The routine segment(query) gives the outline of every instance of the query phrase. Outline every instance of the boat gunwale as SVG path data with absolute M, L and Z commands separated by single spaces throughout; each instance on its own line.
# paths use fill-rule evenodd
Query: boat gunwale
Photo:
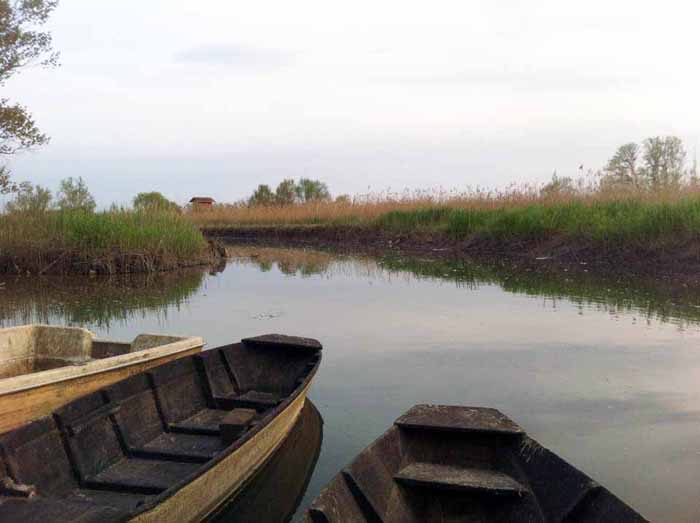
M 255 426 L 214 457 L 201 465 L 194 471 L 161 493 L 146 500 L 139 505 L 138 509 L 129 514 L 128 519 L 130 521 L 140 517 L 157 507 L 167 500 L 177 495 L 181 489 L 198 478 L 203 476 L 215 468 L 223 461 L 236 452 L 249 441 L 268 428 L 272 422 L 289 408 L 296 399 L 309 388 L 320 366 L 322 358 L 322 349 L 310 351 L 317 356 L 317 360 L 304 379 L 286 398 L 262 417 Z M 213 513 L 225 500 L 211 510 L 209 514 Z M 224 349 L 225 346 L 213 348 L 208 350 Z M 250 480 L 251 475 L 246 481 Z
M 111 357 L 91 360 L 80 364 L 70 365 L 22 375 L 0 379 L 0 397 L 30 390 L 53 384 L 98 374 L 105 372 L 123 368 L 198 348 L 203 348 L 205 344 L 203 338 L 196 336 L 167 336 L 171 337 L 178 337 L 182 339 L 154 347 Z M 55 326 L 39 324 L 33 324 L 8 328 L 1 331 L 29 327 L 40 327 L 63 328 Z M 110 340 L 97 339 L 91 331 L 80 328 L 92 335 L 94 342 L 123 343 Z M 166 336 L 161 334 L 141 333 L 146 335 L 159 336 Z
M 547 453 L 552 456 L 568 469 L 574 471 L 587 482 L 589 488 L 572 504 L 565 511 L 565 521 L 569 521 L 568 516 L 579 506 L 578 502 L 588 497 L 594 492 L 604 492 L 628 509 L 632 515 L 638 517 L 628 521 L 650 521 L 630 504 L 566 459 L 535 439 L 522 427 L 498 409 L 488 407 L 468 406 L 456 404 L 442 404 L 420 403 L 412 406 L 393 421 L 388 428 L 352 457 L 353 458 L 326 482 L 304 511 L 302 519 L 303 523 L 314 523 L 321 520 L 332 523 L 343 519 L 329 518 L 324 510 L 323 501 L 326 496 L 332 496 L 339 489 L 335 481 L 343 477 L 343 482 L 347 481 L 346 476 L 354 465 L 360 463 L 361 459 L 371 455 L 375 449 L 383 449 L 388 439 L 395 437 L 402 464 L 409 454 L 406 446 L 402 439 L 402 434 L 414 432 L 424 432 L 436 434 L 454 433 L 461 436 L 491 434 L 496 437 L 518 442 L 518 452 L 525 452 L 531 456 L 537 453 Z M 418 407 L 427 407 L 431 409 L 477 409 L 497 412 L 516 426 L 519 431 L 508 432 L 498 429 L 472 429 L 437 427 L 423 427 L 400 422 Z M 373 503 L 365 498 L 364 502 L 369 503 L 370 509 L 376 511 Z M 520 459 L 529 460 L 528 455 L 521 455 Z M 528 489 L 532 488 L 528 477 Z M 394 474 L 389 474 L 394 482 Z M 420 462 L 418 458 L 413 462 Z

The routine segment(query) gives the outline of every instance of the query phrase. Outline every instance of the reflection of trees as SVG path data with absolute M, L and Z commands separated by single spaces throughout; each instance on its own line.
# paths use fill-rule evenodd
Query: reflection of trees
M 64 277 L 20 278 L 6 281 L 4 287 L 0 288 L 0 325 L 32 323 L 51 323 L 52 318 L 66 324 L 85 325 L 89 324 L 107 328 L 114 322 L 125 322 L 136 317 L 144 317 L 155 312 L 165 316 L 169 307 L 178 307 L 200 288 L 207 273 L 205 269 L 189 269 L 170 273 L 120 275 L 107 278 Z
M 268 272 L 276 265 L 280 272 L 286 275 L 304 277 L 327 273 L 332 265 L 337 262 L 337 257 L 328 253 L 299 249 L 283 249 L 245 246 L 227 248 L 228 255 L 245 263 L 255 263 L 262 272 Z
M 499 285 L 506 292 L 543 297 L 556 306 L 557 300 L 566 300 L 582 307 L 593 307 L 609 313 L 634 312 L 648 320 L 654 319 L 683 327 L 687 324 L 700 324 L 700 293 L 683 288 L 669 288 L 666 282 L 636 278 L 626 281 L 616 278 L 607 278 L 588 273 L 567 274 L 520 270 L 503 265 L 483 265 L 461 261 L 445 261 L 405 257 L 388 257 L 377 260 L 372 258 L 340 256 L 327 252 L 299 249 L 284 249 L 246 246 L 235 246 L 228 251 L 241 263 L 254 263 L 267 272 L 276 265 L 282 274 L 304 276 L 323 274 L 327 277 L 343 275 L 368 278 L 390 282 L 398 278 L 403 280 L 426 279 L 437 282 L 451 282 L 468 289 L 474 289 L 485 284 Z
M 562 274 L 529 270 L 519 270 L 503 265 L 486 266 L 463 262 L 420 260 L 408 258 L 388 258 L 381 260 L 380 265 L 390 272 L 407 271 L 421 279 L 451 280 L 459 285 L 471 288 L 486 284 L 496 284 L 509 293 L 545 297 L 555 306 L 558 300 L 566 300 L 583 308 L 592 306 L 607 313 L 636 312 L 648 320 L 654 319 L 666 323 L 673 323 L 682 328 L 690 324 L 700 324 L 700 292 L 683 287 L 670 287 L 667 282 L 640 278 L 626 280 L 618 278 L 608 278 L 588 273 Z

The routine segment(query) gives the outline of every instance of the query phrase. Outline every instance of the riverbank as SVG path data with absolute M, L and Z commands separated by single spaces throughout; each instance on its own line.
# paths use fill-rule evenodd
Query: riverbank
M 106 212 L 66 211 L 20 212 L 0 215 L 0 274 L 40 275 L 47 274 L 108 274 L 156 272 L 219 262 L 226 256 L 224 250 L 213 241 L 205 239 L 201 232 L 187 219 L 175 213 L 140 212 L 124 210 L 112 210 Z
M 202 228 L 205 237 L 226 243 L 278 247 L 305 247 L 317 249 L 329 249 L 339 253 L 378 256 L 392 255 L 418 257 L 428 260 L 469 261 L 507 264 L 510 268 L 547 273 L 594 273 L 608 277 L 628 279 L 639 277 L 651 277 L 671 282 L 676 286 L 700 288 L 700 236 L 677 234 L 659 241 L 614 242 L 557 234 L 534 238 L 530 237 L 490 238 L 477 235 L 461 238 L 433 231 L 417 230 L 411 232 L 387 230 L 376 227 L 347 225 L 299 225 L 295 226 L 252 226 Z

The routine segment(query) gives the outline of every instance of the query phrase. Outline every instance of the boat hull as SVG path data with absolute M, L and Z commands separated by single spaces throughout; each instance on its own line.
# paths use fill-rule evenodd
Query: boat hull
M 88 329 L 34 324 L 0 329 L 0 435 L 46 415 L 76 399 L 136 374 L 177 359 L 199 353 L 205 344 L 202 338 L 151 334 L 140 334 L 131 343 L 97 339 Z
M 0 394 L 0 434 L 4 433 L 46 415 L 78 398 L 137 374 L 177 359 L 193 355 L 202 351 L 202 345 L 178 351 L 161 353 L 156 349 L 139 354 L 134 353 L 125 358 L 110 363 L 116 365 L 98 369 L 68 367 L 64 369 L 59 369 L 55 376 L 55 381 L 13 392 Z M 103 363 L 108 360 L 94 362 Z
M 182 488 L 174 495 L 146 512 L 142 513 L 130 520 L 139 523 L 151 523 L 169 521 L 196 522 L 204 519 L 224 504 L 232 501 L 231 492 L 240 492 L 242 487 L 249 480 L 262 468 L 284 441 L 294 426 L 305 404 L 307 393 L 311 383 L 309 382 L 291 402 L 268 424 L 236 450 L 203 474 Z

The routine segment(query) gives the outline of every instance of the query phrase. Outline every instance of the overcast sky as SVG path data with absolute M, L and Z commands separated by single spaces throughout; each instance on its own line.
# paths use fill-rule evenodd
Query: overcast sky
M 659 2 L 594 0 L 583 2 L 539 1 L 353 1 L 258 2 L 149 0 L 62 0 L 49 25 L 63 64 L 59 69 L 30 69 L 9 81 L 1 95 L 29 106 L 41 128 L 53 137 L 50 146 L 16 157 L 11 164 L 16 177 L 52 187 L 64 176 L 84 176 L 101 205 L 128 201 L 139 191 L 157 190 L 182 203 L 196 193 L 229 202 L 248 195 L 259 182 L 274 185 L 285 177 L 308 176 L 326 181 L 334 194 L 414 188 L 503 186 L 511 182 L 545 181 L 552 173 L 575 174 L 577 166 L 601 167 L 619 144 L 655 135 L 676 134 L 684 139 L 692 156 L 700 143 L 700 69 L 697 56 L 699 7 L 688 0 Z

